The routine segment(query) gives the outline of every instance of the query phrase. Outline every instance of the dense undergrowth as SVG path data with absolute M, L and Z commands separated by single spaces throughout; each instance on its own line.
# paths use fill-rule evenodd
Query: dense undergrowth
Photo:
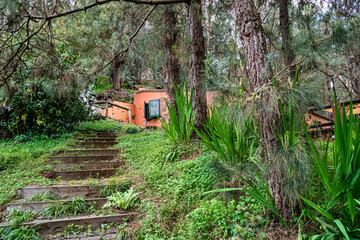
M 266 235 L 260 231 L 268 220 L 264 214 L 264 207 L 248 194 L 245 186 L 233 196 L 226 198 L 222 195 L 203 194 L 226 183 L 226 178 L 215 169 L 211 167 L 218 156 L 213 152 L 208 150 L 200 143 L 179 145 L 175 147 L 168 139 L 165 133 L 161 131 L 154 131 L 121 137 L 118 147 L 125 148 L 127 164 L 129 167 L 126 174 L 135 179 L 137 191 L 144 193 L 139 209 L 142 215 L 139 228 L 134 231 L 138 239 L 207 239 L 228 238 L 235 236 L 245 239 L 255 238 L 260 239 Z
M 126 183 L 123 190 L 109 191 L 106 195 L 111 201 L 104 207 L 110 210 L 114 208 L 130 211 L 136 211 L 140 213 L 135 224 L 119 226 L 121 236 L 139 239 L 232 239 L 275 239 L 269 227 L 276 217 L 269 212 L 275 212 L 268 204 L 272 197 L 266 196 L 262 202 L 254 194 L 254 186 L 259 188 L 259 184 L 250 186 L 243 177 L 257 174 L 246 175 L 247 168 L 236 168 L 236 164 L 226 165 L 227 158 L 222 158 L 220 154 L 205 142 L 181 142 L 175 145 L 165 131 L 159 130 L 146 130 L 132 125 L 120 124 L 115 121 L 83 122 L 77 130 L 103 130 L 119 132 L 118 144 L 114 148 L 125 149 L 126 166 L 114 177 L 110 181 Z M 345 148 L 340 141 L 327 145 L 320 141 L 313 145 L 314 151 L 312 155 L 316 157 L 317 149 L 321 152 L 326 152 L 322 159 L 312 160 L 321 172 L 312 175 L 313 183 L 303 196 L 310 199 L 301 204 L 301 211 L 294 213 L 289 225 L 293 230 L 291 237 L 298 235 L 299 239 L 304 239 L 308 236 L 329 237 L 338 237 L 345 240 L 347 235 L 358 236 L 358 210 L 357 188 L 352 188 L 356 180 L 348 188 L 346 179 L 338 184 L 346 186 L 340 191 L 330 187 L 331 193 L 341 192 L 344 198 L 328 198 L 322 185 L 326 185 L 319 175 L 324 174 L 329 177 L 334 175 L 331 159 L 358 159 L 358 142 L 360 125 L 356 124 L 356 132 L 345 122 L 343 126 L 337 126 L 346 130 L 334 132 L 338 139 L 348 140 L 347 154 L 340 155 L 340 150 Z M 44 140 L 39 139 L 23 143 L 0 142 L 0 164 L 1 168 L 0 181 L 4 183 L 0 188 L 0 206 L 2 207 L 14 197 L 17 188 L 31 184 L 45 184 L 49 182 L 40 174 L 48 169 L 43 164 L 52 150 L 66 149 L 66 141 L 69 135 L 64 135 L 60 138 Z M 62 210 L 69 216 L 69 206 L 53 206 L 47 209 L 49 216 L 63 215 Z M 360 169 L 353 172 L 354 179 L 358 179 Z M 225 188 L 237 190 L 229 192 L 217 191 Z M 260 187 L 258 193 L 263 194 L 265 188 Z M 349 164 L 337 166 L 338 171 Z M 331 148 L 335 148 L 333 154 L 327 154 Z M 333 204 L 328 204 L 328 199 L 335 199 Z M 332 185 L 337 186 L 337 181 L 334 177 Z M 16 231 L 30 231 L 19 227 Z M 287 232 L 286 225 L 279 228 Z M 218 146 L 226 147 L 226 141 Z M 348 217 L 347 209 L 352 211 Z M 312 227 L 305 229 L 311 223 Z
M 44 165 L 52 151 L 66 149 L 71 136 L 66 134 L 57 139 L 35 139 L 26 142 L 2 141 L 0 143 L 0 209 L 14 197 L 16 196 L 17 189 L 31 184 L 47 184 L 49 181 L 41 174 L 50 168 Z

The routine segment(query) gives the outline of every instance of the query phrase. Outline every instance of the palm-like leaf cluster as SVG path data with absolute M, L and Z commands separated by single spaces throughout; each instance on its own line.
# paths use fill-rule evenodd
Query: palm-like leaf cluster
M 329 152 L 329 140 L 323 153 L 318 153 L 314 144 L 308 135 L 309 142 L 311 147 L 315 170 L 325 191 L 324 202 L 321 206 L 303 197 L 303 201 L 314 209 L 317 214 L 309 213 L 313 220 L 317 220 L 325 231 L 324 233 L 314 236 L 314 239 L 360 239 L 360 183 L 359 179 L 360 173 L 360 124 L 355 118 L 352 111 L 352 103 L 350 106 L 350 112 L 348 118 L 346 114 L 345 107 L 342 108 L 342 119 L 337 104 L 336 105 L 335 140 L 333 146 L 333 166 L 328 166 Z

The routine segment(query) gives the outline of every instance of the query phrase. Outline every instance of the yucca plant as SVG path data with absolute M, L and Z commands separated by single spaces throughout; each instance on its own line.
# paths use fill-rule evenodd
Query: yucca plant
M 346 115 L 345 106 L 342 107 L 342 113 L 343 117 L 341 118 L 339 109 L 336 102 L 335 110 L 336 108 L 335 138 L 333 146 L 333 162 L 329 167 L 329 139 L 323 152 L 319 153 L 309 135 L 307 135 L 312 152 L 313 165 L 321 184 L 325 190 L 325 194 L 321 205 L 303 197 L 302 198 L 305 203 L 315 210 L 315 213 L 311 212 L 307 214 L 321 225 L 322 233 L 314 236 L 313 239 L 360 239 L 360 183 L 359 179 L 360 171 L 360 124 L 354 117 L 351 103 L 349 116 Z
M 249 160 L 255 152 L 258 146 L 257 138 L 255 136 L 257 129 L 251 117 L 245 117 L 241 120 L 232 118 L 231 111 L 237 111 L 235 106 L 230 106 L 226 104 L 221 106 L 211 106 L 206 124 L 204 126 L 204 132 L 199 131 L 197 128 L 193 127 L 194 131 L 200 136 L 206 146 L 216 152 L 224 162 L 232 164 L 243 163 Z
M 167 134 L 170 140 L 176 144 L 183 142 L 190 142 L 190 138 L 193 131 L 191 126 L 192 126 L 195 120 L 195 114 L 196 114 L 193 110 L 192 105 L 193 91 L 188 89 L 186 83 L 183 87 L 177 88 L 177 86 L 174 86 L 175 92 L 175 97 L 177 112 L 174 105 L 167 102 L 166 103 L 169 113 L 169 121 L 167 122 L 165 118 L 160 118 L 161 123 L 163 128 Z

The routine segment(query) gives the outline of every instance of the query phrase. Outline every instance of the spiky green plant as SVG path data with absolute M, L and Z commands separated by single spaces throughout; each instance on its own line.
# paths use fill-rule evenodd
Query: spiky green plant
M 83 213 L 87 213 L 93 211 L 94 209 L 92 205 L 92 204 L 87 203 L 84 198 L 84 197 L 79 196 L 81 197 L 75 197 L 71 202 L 65 201 L 61 202 L 57 202 L 48 206 L 44 207 L 40 214 L 46 217 L 51 219 L 54 218 L 58 218 L 64 216 L 76 216 Z
M 26 227 L 22 226 L 23 227 L 15 226 L 9 226 L 11 227 L 1 228 L 0 229 L 0 239 L 5 240 L 42 240 L 38 237 L 39 235 L 40 234 L 36 232 L 36 229 L 30 228 L 27 225 Z
M 139 196 L 137 195 L 140 193 L 134 193 L 134 189 L 132 188 L 125 192 L 117 192 L 107 198 L 110 200 L 103 206 L 103 208 L 107 208 L 112 207 L 121 209 L 125 210 L 133 208 L 139 200 Z
M 6 216 L 5 218 L 10 225 L 17 225 L 22 223 L 31 221 L 37 217 L 37 213 L 34 212 L 30 210 L 27 210 L 23 211 L 19 209 L 12 209 Z
M 123 179 L 119 181 L 109 181 L 110 185 L 107 185 L 100 190 L 100 195 L 103 197 L 108 197 L 117 192 L 124 192 L 130 189 L 131 185 L 132 185 L 132 181 L 128 179 Z
M 312 152 L 313 163 L 316 174 L 325 190 L 323 198 L 316 203 L 302 196 L 303 201 L 315 211 L 309 211 L 308 215 L 314 222 L 318 222 L 321 226 L 320 234 L 313 236 L 313 239 L 360 239 L 360 182 L 359 178 L 360 174 L 360 124 L 355 118 L 352 111 L 353 107 L 350 103 L 350 112 L 348 118 L 346 114 L 345 106 L 342 107 L 342 119 L 336 102 L 335 140 L 333 146 L 333 160 L 332 165 L 328 165 L 329 161 L 329 139 L 323 152 L 319 153 L 309 135 L 307 135 Z
M 169 113 L 169 121 L 167 122 L 165 118 L 160 118 L 161 123 L 163 128 L 167 134 L 170 140 L 176 144 L 183 142 L 190 142 L 190 138 L 193 131 L 192 127 L 190 127 L 194 124 L 195 118 L 195 114 L 196 114 L 193 110 L 192 105 L 193 91 L 188 89 L 187 84 L 182 87 L 178 88 L 174 85 L 175 91 L 175 98 L 177 110 L 174 105 L 167 102 L 166 103 Z
M 258 146 L 256 135 L 257 129 L 252 118 L 248 117 L 244 117 L 241 120 L 232 118 L 232 112 L 237 111 L 237 106 L 230 106 L 226 104 L 221 106 L 215 106 L 211 107 L 206 124 L 204 126 L 205 132 L 200 131 L 194 127 L 193 128 L 203 141 L 208 148 L 214 150 L 221 158 L 224 162 L 232 164 L 247 162 L 254 154 Z

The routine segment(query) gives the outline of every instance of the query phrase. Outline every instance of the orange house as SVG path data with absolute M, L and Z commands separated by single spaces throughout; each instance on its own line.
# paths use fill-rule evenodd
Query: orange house
M 138 126 L 146 127 L 147 126 L 161 127 L 161 123 L 157 116 L 160 116 L 167 120 L 169 117 L 168 110 L 166 105 L 166 101 L 168 101 L 169 97 L 167 93 L 164 89 L 139 89 L 134 95 L 134 103 L 132 104 L 115 101 L 108 104 L 111 105 L 101 111 L 101 115 L 106 116 L 109 118 L 122 122 L 127 123 L 132 123 Z M 206 95 L 207 99 L 207 104 L 211 106 L 214 102 L 214 99 L 219 96 L 219 92 L 215 91 L 207 91 Z
M 310 127 L 309 132 L 312 133 L 320 133 L 318 132 L 327 133 L 333 133 L 334 129 L 335 113 L 335 104 L 334 103 L 324 106 L 320 109 L 310 109 L 308 113 L 304 116 L 307 123 Z M 338 105 L 340 114 L 340 117 L 342 117 L 342 106 L 345 105 L 345 112 L 347 116 L 350 114 L 350 107 L 351 101 L 342 103 L 340 100 L 337 100 Z M 353 100 L 352 110 L 355 117 L 360 117 L 360 100 Z

